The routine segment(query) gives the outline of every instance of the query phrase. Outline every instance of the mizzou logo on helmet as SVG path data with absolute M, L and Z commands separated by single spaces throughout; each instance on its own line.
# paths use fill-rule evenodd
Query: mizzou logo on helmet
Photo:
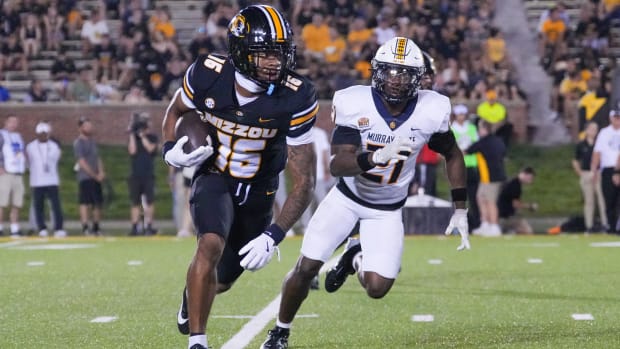
M 236 15 L 231 21 L 229 25 L 229 30 L 232 34 L 233 35 L 237 37 L 244 37 L 248 29 L 247 28 L 247 24 L 246 20 L 244 16 L 240 14 Z

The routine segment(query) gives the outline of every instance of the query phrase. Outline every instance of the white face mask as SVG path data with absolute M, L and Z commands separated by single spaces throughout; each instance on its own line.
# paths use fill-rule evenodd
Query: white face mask
M 260 93 L 265 91 L 265 89 L 253 81 L 247 78 L 239 72 L 235 71 L 235 79 L 238 84 L 243 88 L 247 90 L 252 93 Z

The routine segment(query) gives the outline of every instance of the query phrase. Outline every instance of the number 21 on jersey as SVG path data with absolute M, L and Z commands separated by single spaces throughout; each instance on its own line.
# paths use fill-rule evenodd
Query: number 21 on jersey
M 383 166 L 378 165 L 377 168 L 382 169 L 391 169 L 388 177 L 386 182 L 383 174 L 366 173 L 362 173 L 361 176 L 369 180 L 377 183 L 388 184 L 393 184 L 397 183 L 402 170 L 404 165 L 404 161 L 400 160 L 394 163 L 392 159 L 387 165 Z M 384 147 L 384 145 L 375 144 L 367 143 L 367 147 L 368 151 L 376 151 Z M 410 152 L 401 152 L 402 155 L 410 156 Z

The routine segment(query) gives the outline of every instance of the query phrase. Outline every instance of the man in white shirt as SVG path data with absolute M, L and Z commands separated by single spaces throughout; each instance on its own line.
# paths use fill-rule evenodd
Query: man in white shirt
M 17 238 L 21 235 L 18 221 L 19 215 L 19 210 L 22 206 L 24 193 L 23 177 L 26 163 L 24 151 L 24 143 L 21 135 L 16 131 L 18 126 L 18 118 L 14 115 L 9 115 L 5 121 L 4 127 L 0 132 L 0 236 L 3 231 L 4 209 L 11 205 L 10 216 L 10 229 L 11 237 Z
M 595 144 L 591 162 L 591 171 L 595 173 L 594 180 L 600 180 L 605 203 L 608 220 L 610 226 L 608 232 L 613 233 L 618 231 L 617 223 L 618 215 L 617 207 L 620 197 L 620 187 L 616 186 L 613 182 L 614 169 L 620 154 L 620 108 L 610 111 L 610 125 L 602 129 L 598 135 Z
M 57 143 L 49 139 L 51 127 L 47 122 L 40 122 L 36 125 L 35 132 L 38 137 L 26 146 L 26 151 L 30 173 L 30 186 L 32 189 L 32 195 L 37 227 L 39 231 L 39 236 L 44 237 L 48 237 L 48 232 L 44 217 L 44 202 L 46 198 L 50 200 L 54 217 L 54 237 L 66 237 L 66 233 L 63 229 L 63 215 L 61 205 L 59 198 L 59 185 L 58 164 L 61 154 L 61 150 Z

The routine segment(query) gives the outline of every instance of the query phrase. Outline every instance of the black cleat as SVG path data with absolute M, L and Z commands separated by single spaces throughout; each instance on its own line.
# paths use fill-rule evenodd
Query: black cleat
M 320 286 L 319 283 L 319 279 L 318 275 L 314 277 L 311 282 L 310 287 L 311 290 L 319 290 Z
M 361 252 L 361 245 L 358 239 L 349 239 L 344 252 L 335 266 L 327 272 L 325 280 L 325 290 L 330 293 L 337 291 L 344 283 L 349 275 L 351 275 L 355 273 L 352 262 L 355 255 L 359 252 Z
M 260 349 L 288 349 L 288 339 L 290 331 L 286 329 L 275 326 L 273 329 L 268 331 L 268 336 L 265 342 L 262 343 Z
M 187 307 L 187 303 L 186 288 L 184 288 L 181 305 L 179 310 L 177 314 L 177 324 L 179 332 L 184 335 L 188 335 L 190 333 Z

